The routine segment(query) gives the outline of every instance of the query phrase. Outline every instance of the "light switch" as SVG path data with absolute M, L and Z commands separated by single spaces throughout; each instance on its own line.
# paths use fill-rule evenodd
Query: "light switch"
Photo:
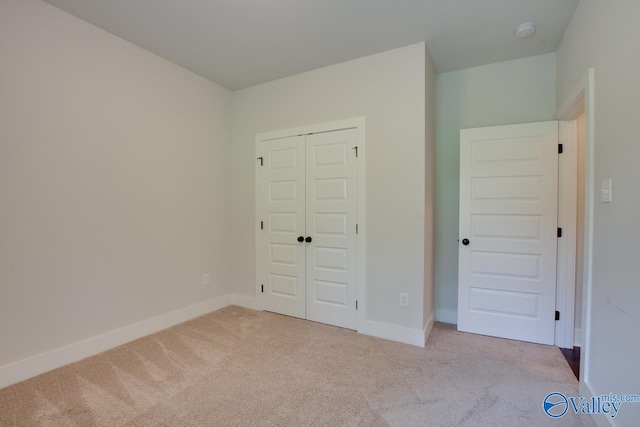
M 612 201 L 612 179 L 608 179 L 602 182 L 601 191 L 601 202 L 604 203 L 611 203 Z

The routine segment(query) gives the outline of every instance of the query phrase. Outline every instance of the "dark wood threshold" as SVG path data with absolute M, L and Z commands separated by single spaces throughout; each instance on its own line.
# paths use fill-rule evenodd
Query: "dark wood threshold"
M 575 347 L 572 349 L 560 349 L 572 370 L 577 379 L 579 380 L 580 362 L 580 347 Z

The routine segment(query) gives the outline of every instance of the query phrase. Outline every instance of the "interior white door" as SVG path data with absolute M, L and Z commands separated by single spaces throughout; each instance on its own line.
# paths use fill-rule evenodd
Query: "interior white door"
M 468 332 L 553 345 L 555 325 L 558 182 L 558 122 L 544 122 L 539 123 L 461 130 L 460 141 L 460 217 L 458 330 Z
M 262 187 L 263 225 L 261 258 L 263 262 L 261 268 L 264 281 L 264 306 L 265 310 L 302 318 L 305 318 L 305 243 L 299 239 L 305 235 L 305 136 L 297 136 L 270 141 L 263 142 L 263 156 L 264 164 L 260 169 Z
M 307 232 L 310 242 L 306 242 L 307 319 L 346 328 L 356 329 L 357 238 L 356 232 L 357 204 L 357 152 L 355 148 L 357 144 L 357 130 L 352 129 L 308 135 L 306 141 L 306 216 Z

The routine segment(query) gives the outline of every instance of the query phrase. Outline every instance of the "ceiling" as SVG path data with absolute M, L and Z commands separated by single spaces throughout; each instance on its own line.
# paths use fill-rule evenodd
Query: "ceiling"
M 44 0 L 49 3 L 232 90 L 246 87 L 422 41 L 426 42 L 438 73 L 552 52 L 556 50 L 579 0 L 108 0 Z M 525 22 L 534 22 L 539 30 L 530 39 L 517 39 L 514 28 Z

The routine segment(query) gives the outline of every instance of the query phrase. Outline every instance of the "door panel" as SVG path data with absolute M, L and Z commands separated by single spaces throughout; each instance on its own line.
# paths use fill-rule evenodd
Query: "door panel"
M 357 160 L 353 149 L 357 144 L 357 134 L 355 129 L 323 133 L 307 136 L 306 187 L 306 222 L 308 234 L 312 239 L 311 243 L 306 243 L 307 319 L 356 330 L 356 312 L 355 308 L 356 290 L 357 238 L 356 234 L 357 200 Z
M 298 236 L 305 236 L 305 137 L 291 137 L 263 143 L 264 166 L 260 170 L 262 175 L 264 216 L 265 220 L 262 245 L 265 294 L 264 299 L 265 310 L 302 318 L 305 318 L 305 245 L 297 241 Z
M 459 244 L 459 279 L 458 330 L 553 345 L 555 326 L 556 263 L 557 242 L 558 134 L 557 121 L 519 125 L 461 130 L 460 173 L 460 240 L 469 239 L 469 245 Z

